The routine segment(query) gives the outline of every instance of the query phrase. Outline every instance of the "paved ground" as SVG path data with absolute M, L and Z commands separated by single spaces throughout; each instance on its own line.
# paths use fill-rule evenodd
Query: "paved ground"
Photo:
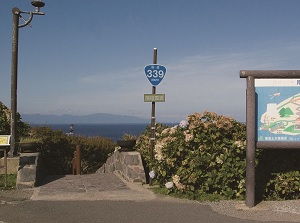
M 104 173 L 106 174 L 98 174 L 85 175 L 77 176 L 72 175 L 62 176 L 56 176 L 48 177 L 43 183 L 40 187 L 35 188 L 33 194 L 31 198 L 33 200 L 65 200 L 149 200 L 157 198 L 150 190 L 148 190 L 140 184 L 127 182 L 114 174 Z
M 300 222 L 300 201 L 272 202 L 262 202 L 255 207 L 250 209 L 244 206 L 244 202 L 230 201 L 207 203 L 201 203 L 156 195 L 150 190 L 138 183 L 130 183 L 113 174 L 90 174 L 92 175 L 72 176 L 74 175 L 48 177 L 41 186 L 33 189 L 10 191 L 0 191 L 0 223 L 27 222 L 118 222 L 124 223 L 129 222 L 133 223 L 138 222 L 187 222 L 191 223 L 196 222 L 243 222 L 247 223 L 254 222 Z

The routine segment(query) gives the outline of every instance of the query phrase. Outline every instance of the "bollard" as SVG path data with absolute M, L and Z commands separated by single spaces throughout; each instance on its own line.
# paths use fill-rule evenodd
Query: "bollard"
M 81 175 L 81 150 L 79 145 L 77 145 L 75 150 L 74 153 L 72 160 L 72 174 L 75 175 Z

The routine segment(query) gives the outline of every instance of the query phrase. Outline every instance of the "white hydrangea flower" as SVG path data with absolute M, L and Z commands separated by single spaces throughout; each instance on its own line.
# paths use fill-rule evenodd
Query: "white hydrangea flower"
M 246 144 L 246 140 L 242 141 L 235 141 L 235 143 L 234 143 L 237 147 L 241 148 L 245 148 Z
M 188 142 L 192 140 L 193 140 L 194 136 L 193 135 L 189 133 L 190 132 L 186 130 L 185 132 L 184 130 L 185 140 L 187 142 Z
M 175 184 L 179 183 L 180 179 L 181 178 L 177 175 L 176 175 L 172 177 L 173 181 Z
M 156 178 L 155 177 L 155 172 L 153 170 L 149 172 L 149 177 L 152 179 Z
M 159 143 L 155 145 L 154 151 L 155 153 L 154 158 L 159 161 L 162 161 L 164 158 L 162 152 L 163 145 Z
M 157 161 L 162 161 L 163 159 L 163 158 L 162 154 L 155 154 L 154 157 Z
M 218 164 L 223 164 L 223 160 L 219 157 L 218 158 L 217 156 L 216 161 Z
M 245 187 L 245 179 L 242 179 L 239 183 L 238 188 L 241 189 L 244 187 Z
M 179 124 L 180 127 L 183 128 L 187 127 L 189 123 L 188 122 L 187 120 L 182 120 Z
M 178 175 L 175 175 L 172 177 L 173 181 L 174 185 L 175 183 L 176 188 L 182 191 L 185 190 L 185 186 L 181 183 L 180 182 L 180 177 Z
M 176 125 L 171 128 L 170 129 L 169 134 L 171 134 L 171 135 L 175 133 L 177 129 L 178 125 Z
M 174 187 L 174 183 L 171 181 L 172 182 L 167 182 L 165 185 L 167 189 L 170 189 Z
M 167 128 L 163 130 L 162 133 L 163 134 L 167 134 L 170 130 L 170 128 Z

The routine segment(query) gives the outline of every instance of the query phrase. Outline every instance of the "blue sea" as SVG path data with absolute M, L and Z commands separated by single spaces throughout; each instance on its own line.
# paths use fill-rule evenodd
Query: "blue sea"
M 73 127 L 73 134 L 75 135 L 90 136 L 99 136 L 109 138 L 113 140 L 114 141 L 121 139 L 123 134 L 125 133 L 129 133 L 138 136 L 145 131 L 148 125 L 151 125 L 147 123 L 143 124 L 74 124 Z M 61 130 L 66 133 L 70 133 L 70 125 L 66 124 L 47 124 L 47 127 L 48 126 L 55 130 Z M 36 126 L 45 126 L 43 125 L 33 125 Z M 166 124 L 169 125 L 174 125 L 172 124 Z

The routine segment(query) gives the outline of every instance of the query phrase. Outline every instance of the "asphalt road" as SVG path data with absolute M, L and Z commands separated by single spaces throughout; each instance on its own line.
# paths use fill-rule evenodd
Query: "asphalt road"
M 33 189 L 26 190 L 0 191 L 0 223 L 50 223 L 60 222 L 67 223 L 86 222 L 91 223 L 95 222 L 112 223 L 197 223 L 243 223 L 266 222 L 300 222 L 300 201 L 280 202 L 264 202 L 251 209 L 244 206 L 244 202 L 232 201 L 227 201 L 208 203 L 202 203 L 156 195 L 150 190 L 140 184 L 127 182 L 121 178 L 113 174 L 92 174 L 90 175 L 74 176 L 70 175 L 64 176 L 49 177 L 41 186 Z
M 27 201 L 7 203 L 0 206 L 0 223 L 50 223 L 61 222 L 68 223 L 99 222 L 107 223 L 109 222 L 118 223 L 180 223 L 184 222 L 189 223 L 250 223 L 259 221 L 244 220 L 223 215 L 217 213 L 212 210 L 209 205 L 198 204 L 186 202 L 155 200 L 150 201 L 65 201 Z

